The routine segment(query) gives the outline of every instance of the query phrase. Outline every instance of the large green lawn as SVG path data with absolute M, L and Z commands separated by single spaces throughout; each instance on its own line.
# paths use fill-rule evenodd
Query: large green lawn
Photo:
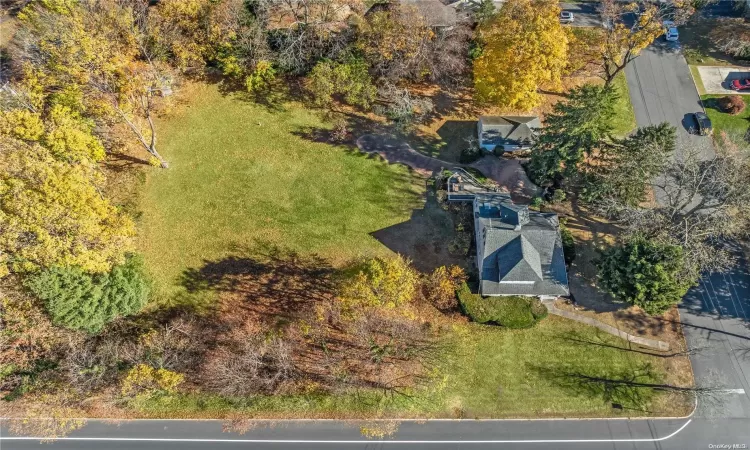
M 156 302 L 208 302 L 214 297 L 191 294 L 180 283 L 182 273 L 239 253 L 245 256 L 272 246 L 303 253 L 315 253 L 337 264 L 361 256 L 390 252 L 369 233 L 409 219 L 412 209 L 423 203 L 424 180 L 412 176 L 403 166 L 392 166 L 364 156 L 346 146 L 335 146 L 320 142 L 327 126 L 315 113 L 292 103 L 270 109 L 231 95 L 223 95 L 215 85 L 195 85 L 187 103 L 159 123 L 163 154 L 171 165 L 169 169 L 150 169 L 139 199 L 139 245 L 156 285 Z M 403 396 L 376 390 L 332 394 L 313 391 L 305 395 L 259 396 L 233 399 L 193 392 L 138 399 L 131 405 L 138 415 L 165 417 L 219 417 L 232 414 L 273 417 L 471 417 L 608 416 L 621 414 L 610 406 L 613 401 L 629 406 L 628 415 L 646 414 L 644 407 L 657 414 L 673 412 L 656 410 L 651 389 L 631 388 L 619 390 L 609 399 L 600 383 L 581 385 L 581 377 L 617 380 L 642 372 L 639 383 L 658 383 L 664 379 L 663 359 L 625 350 L 627 343 L 592 328 L 552 316 L 530 330 L 511 330 L 453 320 L 443 340 L 445 346 L 431 363 L 428 382 Z
M 739 114 L 735 115 L 727 114 L 719 110 L 715 100 L 724 96 L 722 95 L 702 95 L 701 98 L 705 107 L 706 112 L 711 120 L 714 130 L 714 134 L 717 135 L 723 131 L 734 137 L 739 137 L 744 136 L 750 126 L 750 106 Z M 746 102 L 750 102 L 750 96 L 743 96 Z
M 159 123 L 161 152 L 170 163 L 170 169 L 150 169 L 140 197 L 139 250 L 143 253 L 155 282 L 156 300 L 163 304 L 179 299 L 191 301 L 179 284 L 180 275 L 187 269 L 198 269 L 206 261 L 215 261 L 241 249 L 244 255 L 256 248 L 275 245 L 285 249 L 306 253 L 315 252 L 337 264 L 362 255 L 382 254 L 389 251 L 368 233 L 409 219 L 411 210 L 421 204 L 425 182 L 414 177 L 403 166 L 390 166 L 345 147 L 315 142 L 319 131 L 328 127 L 315 113 L 292 103 L 269 109 L 233 95 L 222 95 L 216 85 L 199 84 L 191 87 L 189 103 L 179 106 L 173 115 Z
M 663 382 L 664 371 L 661 359 L 628 350 L 627 342 L 587 326 L 551 315 L 534 328 L 522 330 L 506 330 L 495 326 L 471 324 L 457 326 L 446 339 L 448 345 L 441 360 L 435 364 L 428 387 L 413 390 L 402 396 L 375 390 L 336 394 L 316 393 L 288 396 L 260 396 L 234 399 L 205 395 L 172 395 L 140 400 L 133 405 L 140 414 L 147 417 L 218 417 L 238 413 L 256 417 L 330 417 L 361 418 L 384 417 L 602 417 L 625 415 L 674 415 L 686 413 L 685 405 L 658 398 L 653 388 L 618 386 L 617 380 L 648 384 Z M 621 404 L 626 410 L 612 409 L 612 402 Z M 582 381 L 595 377 L 602 382 Z

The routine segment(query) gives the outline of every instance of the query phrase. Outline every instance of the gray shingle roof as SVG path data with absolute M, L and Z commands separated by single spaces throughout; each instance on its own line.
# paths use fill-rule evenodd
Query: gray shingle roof
M 454 27 L 458 22 L 458 15 L 456 9 L 444 4 L 439 0 L 399 0 L 400 4 L 407 7 L 414 8 L 419 15 L 424 18 L 425 23 L 429 26 L 434 27 Z M 366 14 L 388 10 L 392 4 L 396 4 L 397 2 L 391 3 L 376 3 L 368 10 Z
M 497 252 L 498 258 L 497 265 L 499 269 L 498 282 L 510 282 L 541 281 L 543 276 L 541 267 L 540 256 L 538 252 L 525 236 L 521 235 L 514 238 L 506 244 Z
M 542 127 L 541 123 L 538 117 L 532 116 L 481 116 L 479 119 L 482 125 L 482 139 L 483 143 L 491 145 L 515 144 L 528 143 L 536 136 L 536 130 Z
M 474 201 L 478 264 L 481 268 L 480 291 L 482 295 L 547 295 L 551 296 L 568 295 L 567 276 L 563 253 L 558 220 L 556 215 L 531 211 L 522 206 L 513 204 L 509 195 L 498 193 L 483 193 L 475 195 Z M 527 220 L 519 226 L 518 221 L 509 211 L 521 211 L 526 214 Z

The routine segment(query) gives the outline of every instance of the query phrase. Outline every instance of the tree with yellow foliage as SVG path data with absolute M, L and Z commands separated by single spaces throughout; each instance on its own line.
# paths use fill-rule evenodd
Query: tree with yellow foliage
M 77 266 L 88 272 L 106 272 L 116 263 L 123 262 L 125 253 L 131 249 L 135 224 L 101 195 L 102 176 L 93 163 L 72 163 L 55 157 L 53 151 L 37 143 L 28 143 L 0 134 L 0 276 L 8 271 L 27 272 L 50 266 Z
M 658 37 L 665 33 L 663 21 L 669 19 L 677 24 L 684 23 L 694 10 L 687 1 L 678 1 L 661 4 L 642 2 L 623 3 L 616 0 L 604 0 L 601 5 L 602 16 L 605 23 L 605 38 L 601 45 L 601 53 L 605 84 L 610 84 L 621 71 Z M 636 20 L 632 20 L 633 15 L 637 16 Z
M 98 120 L 101 125 L 119 121 L 127 127 L 155 161 L 163 167 L 168 165 L 156 150 L 156 131 L 152 120 L 155 95 L 161 91 L 163 66 L 152 57 L 153 50 L 145 43 L 151 39 L 144 32 L 145 18 L 138 16 L 144 12 L 112 0 L 102 0 L 98 2 L 68 2 L 61 0 L 29 3 L 18 15 L 23 27 L 23 33 L 17 34 L 13 57 L 24 70 L 20 83 L 31 99 L 25 108 L 34 112 L 52 109 L 52 114 L 45 114 L 44 121 L 63 121 L 70 126 L 72 120 L 80 121 L 78 128 L 86 128 L 91 120 Z M 55 134 L 59 142 L 87 138 L 84 134 L 74 133 L 75 127 L 64 126 Z M 91 148 L 93 152 L 103 158 L 103 150 Z M 89 148 L 96 143 L 88 142 Z
M 399 255 L 393 258 L 383 259 L 378 258 L 367 260 L 358 274 L 343 286 L 340 298 L 344 310 L 347 315 L 354 316 L 361 314 L 364 309 L 374 307 L 395 308 L 410 303 L 415 297 L 419 283 L 419 276 L 409 260 Z
M 567 61 L 567 36 L 559 21 L 560 8 L 558 2 L 550 0 L 519 0 L 511 2 L 506 2 L 495 16 L 479 27 L 478 36 L 483 45 L 482 53 L 474 62 L 474 81 L 478 99 L 500 106 L 522 110 L 529 110 L 540 104 L 539 88 L 558 89 Z

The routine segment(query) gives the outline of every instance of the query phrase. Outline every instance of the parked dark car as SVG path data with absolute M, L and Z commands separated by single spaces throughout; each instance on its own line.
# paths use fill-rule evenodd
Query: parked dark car
M 730 85 L 732 89 L 739 91 L 748 90 L 750 90 L 750 79 L 740 79 L 736 80 L 732 80 Z
M 703 136 L 708 135 L 712 133 L 712 124 L 708 116 L 703 112 L 694 112 L 693 116 L 695 123 L 695 129 L 698 134 Z

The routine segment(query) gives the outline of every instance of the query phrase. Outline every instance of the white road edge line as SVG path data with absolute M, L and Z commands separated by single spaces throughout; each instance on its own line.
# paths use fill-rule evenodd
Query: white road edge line
M 735 394 L 745 394 L 745 390 L 741 388 L 739 389 L 726 389 L 721 391 L 723 392 Z
M 678 429 L 665 437 L 657 438 L 604 439 L 547 440 L 370 440 L 366 439 L 356 440 L 314 440 L 292 439 L 215 439 L 163 438 L 130 438 L 124 437 L 120 438 L 102 437 L 61 437 L 53 439 L 41 437 L 0 437 L 0 441 L 42 440 L 63 441 L 99 441 L 122 442 L 161 442 L 218 443 L 268 443 L 291 444 L 366 444 L 371 443 L 386 444 L 510 444 L 537 443 L 541 444 L 558 443 L 612 443 L 643 442 L 661 442 L 670 439 L 686 428 L 693 421 L 690 419 Z

